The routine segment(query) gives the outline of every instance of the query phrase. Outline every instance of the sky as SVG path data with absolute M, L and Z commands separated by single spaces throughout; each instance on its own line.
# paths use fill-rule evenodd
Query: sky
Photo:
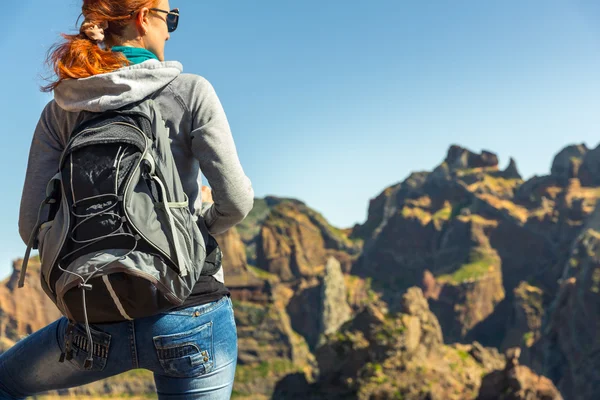
M 251 178 L 257 198 L 272 195 L 299 199 L 323 214 L 334 226 L 349 227 L 366 220 L 369 201 L 387 187 L 403 180 L 413 171 L 431 170 L 443 160 L 450 144 L 458 144 L 478 153 L 484 149 L 498 154 L 502 169 L 513 156 L 523 177 L 548 174 L 554 155 L 567 144 L 582 143 L 594 149 L 600 141 L 600 1 L 513 0 L 491 1 L 469 0 L 410 1 L 394 0 L 293 0 L 220 1 L 170 0 L 171 6 L 181 9 L 180 25 L 167 44 L 166 59 L 181 61 L 186 72 L 202 75 L 213 84 L 226 112 L 244 171 Z M 19 206 L 31 138 L 42 109 L 53 97 L 38 90 L 50 73 L 43 63 L 47 51 L 62 32 L 72 33 L 81 8 L 81 0 L 42 1 L 21 0 L 0 14 L 0 52 L 5 59 L 0 65 L 3 93 L 0 98 L 3 144 L 0 148 L 0 166 L 4 176 L 0 208 L 0 279 L 12 271 L 11 261 L 22 256 L 25 249 L 17 230 Z

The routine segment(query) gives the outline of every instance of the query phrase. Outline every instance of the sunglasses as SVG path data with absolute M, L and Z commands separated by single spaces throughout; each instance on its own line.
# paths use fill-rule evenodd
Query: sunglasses
M 177 29 L 179 18 L 179 10 L 180 9 L 176 8 L 170 11 L 168 11 L 156 8 L 150 8 L 151 11 L 159 12 L 167 14 L 166 17 L 166 21 L 168 29 L 168 32 L 173 32 Z

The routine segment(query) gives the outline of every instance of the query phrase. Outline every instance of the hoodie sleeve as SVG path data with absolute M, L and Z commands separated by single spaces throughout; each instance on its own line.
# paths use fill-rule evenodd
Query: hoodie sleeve
M 202 207 L 206 226 L 211 234 L 220 234 L 243 220 L 252 209 L 254 198 L 254 193 L 250 179 L 246 176 L 240 163 L 229 125 L 225 113 L 212 85 L 205 78 L 197 77 L 191 108 L 193 125 L 191 135 L 191 149 L 194 156 L 199 162 L 201 170 L 207 179 L 212 191 L 214 203 Z
M 52 101 L 45 108 L 38 122 L 34 132 L 29 154 L 28 162 L 20 206 L 19 221 L 19 232 L 23 241 L 27 243 L 36 224 L 38 215 L 39 206 L 44 201 L 47 183 L 56 174 L 63 146 L 58 138 L 52 134 L 49 124 L 49 118 L 52 117 L 51 112 Z

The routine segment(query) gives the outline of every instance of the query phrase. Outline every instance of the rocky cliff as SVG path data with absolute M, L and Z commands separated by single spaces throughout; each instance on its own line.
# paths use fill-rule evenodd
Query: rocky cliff
M 21 338 L 47 325 L 60 317 L 60 312 L 43 291 L 39 281 L 40 267 L 38 258 L 31 258 L 27 271 L 26 283 L 24 288 L 16 288 L 21 268 L 21 259 L 13 262 L 13 271 L 10 277 L 0 283 L 0 352 L 5 350 Z
M 535 357 L 528 355 L 534 350 L 544 310 L 553 299 L 573 241 L 594 208 L 600 192 L 585 171 L 595 171 L 594 151 L 588 151 L 584 145 L 573 145 L 561 150 L 553 160 L 550 174 L 523 181 L 513 159 L 505 170 L 499 169 L 497 156 L 487 150 L 477 154 L 458 146 L 450 147 L 444 161 L 431 172 L 414 173 L 401 183 L 389 187 L 370 202 L 368 218 L 365 224 L 354 227 L 351 237 L 364 239 L 364 249 L 351 271 L 358 276 L 372 277 L 374 287 L 390 302 L 409 286 L 418 285 L 422 287 L 433 311 L 440 320 L 446 342 L 478 340 L 497 347 L 530 343 L 525 356 L 534 362 Z M 536 295 L 528 296 L 521 287 L 527 284 Z M 535 297 L 540 305 L 524 304 Z M 522 311 L 528 315 L 526 323 Z
M 517 347 L 508 349 L 507 354 L 507 360 L 505 366 L 502 370 L 496 370 L 488 374 L 483 377 L 481 386 L 477 400 L 494 400 L 498 399 L 515 400 L 563 400 L 562 396 L 551 380 L 543 376 L 539 376 L 526 366 L 520 365 L 518 361 L 521 349 Z
M 233 398 L 242 399 L 330 398 L 483 399 L 505 395 L 515 399 L 560 398 L 549 377 L 567 399 L 593 399 L 600 396 L 597 332 L 600 277 L 597 249 L 600 237 L 600 211 L 594 212 L 600 191 L 596 172 L 600 171 L 600 150 L 574 144 L 556 153 L 549 174 L 523 180 L 513 159 L 501 170 L 497 156 L 488 150 L 478 153 L 452 145 L 441 163 L 430 172 L 416 172 L 371 199 L 367 221 L 350 229 L 338 229 L 301 201 L 271 196 L 255 200 L 255 208 L 243 223 L 216 238 L 223 251 L 226 282 L 234 299 L 239 340 L 239 361 Z M 16 262 L 14 275 L 0 285 L 0 345 L 5 347 L 56 318 L 59 313 L 40 291 L 35 265 L 28 273 L 27 304 L 16 301 L 15 282 L 20 263 Z M 153 392 L 151 377 L 143 371 L 136 371 L 68 392 L 79 396 L 109 393 L 113 397 Z M 210 202 L 210 191 L 203 188 L 203 197 Z M 507 350 L 508 361 L 500 354 Z
M 289 282 L 299 279 L 322 275 L 328 258 L 332 256 L 340 261 L 344 271 L 348 271 L 352 262 L 352 256 L 360 253 L 360 244 L 352 241 L 341 231 L 333 227 L 319 214 L 302 203 L 289 201 L 283 201 L 271 208 L 270 212 L 263 222 L 256 243 L 256 266 L 278 276 L 283 281 Z
M 478 396 L 482 381 L 490 381 L 489 375 L 503 370 L 506 366 L 505 358 L 494 349 L 486 348 L 477 343 L 466 345 L 444 345 L 440 326 L 435 316 L 430 312 L 427 302 L 419 288 L 411 288 L 402 297 L 399 313 L 389 313 L 383 304 L 371 304 L 337 332 L 329 336 L 327 343 L 317 349 L 316 356 L 320 374 L 314 383 L 308 383 L 301 374 L 291 374 L 279 382 L 273 397 L 279 399 L 472 399 Z M 499 394 L 506 393 L 504 382 L 500 382 L 494 389 L 500 389 Z M 493 391 L 488 383 L 484 394 Z M 546 397 L 536 396 L 527 399 L 541 399 Z M 550 390 L 558 391 L 549 383 Z
M 558 292 L 547 311 L 548 315 L 541 340 L 543 369 L 544 374 L 556 382 L 559 389 L 570 399 L 591 399 L 600 396 L 600 322 L 600 208 L 597 208 L 574 243 L 569 258 L 565 264 Z

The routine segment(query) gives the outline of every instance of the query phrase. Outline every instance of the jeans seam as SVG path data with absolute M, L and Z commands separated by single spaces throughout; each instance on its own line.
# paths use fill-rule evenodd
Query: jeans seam
M 228 303 L 231 309 L 231 316 L 230 314 L 231 321 L 233 325 L 237 336 L 237 326 L 235 320 L 235 313 L 232 301 L 231 302 L 231 298 L 228 297 Z
M 62 354 L 63 350 L 63 349 L 60 343 L 60 338 L 59 340 L 60 334 L 60 330 L 61 322 L 62 318 L 59 318 L 59 322 L 57 324 L 57 328 L 55 333 L 56 341 L 57 346 L 61 352 Z
M 203 305 L 191 307 L 189 312 L 177 311 L 163 313 L 167 315 L 191 316 L 200 316 L 216 310 L 226 303 L 226 299 L 228 299 L 228 296 L 224 296 L 215 302 L 211 305 L 198 310 L 195 309 Z M 196 311 L 198 314 L 196 315 Z
M 129 321 L 130 340 L 131 350 L 133 368 L 135 369 L 139 368 L 139 364 L 137 356 L 137 352 L 135 336 L 135 321 Z

